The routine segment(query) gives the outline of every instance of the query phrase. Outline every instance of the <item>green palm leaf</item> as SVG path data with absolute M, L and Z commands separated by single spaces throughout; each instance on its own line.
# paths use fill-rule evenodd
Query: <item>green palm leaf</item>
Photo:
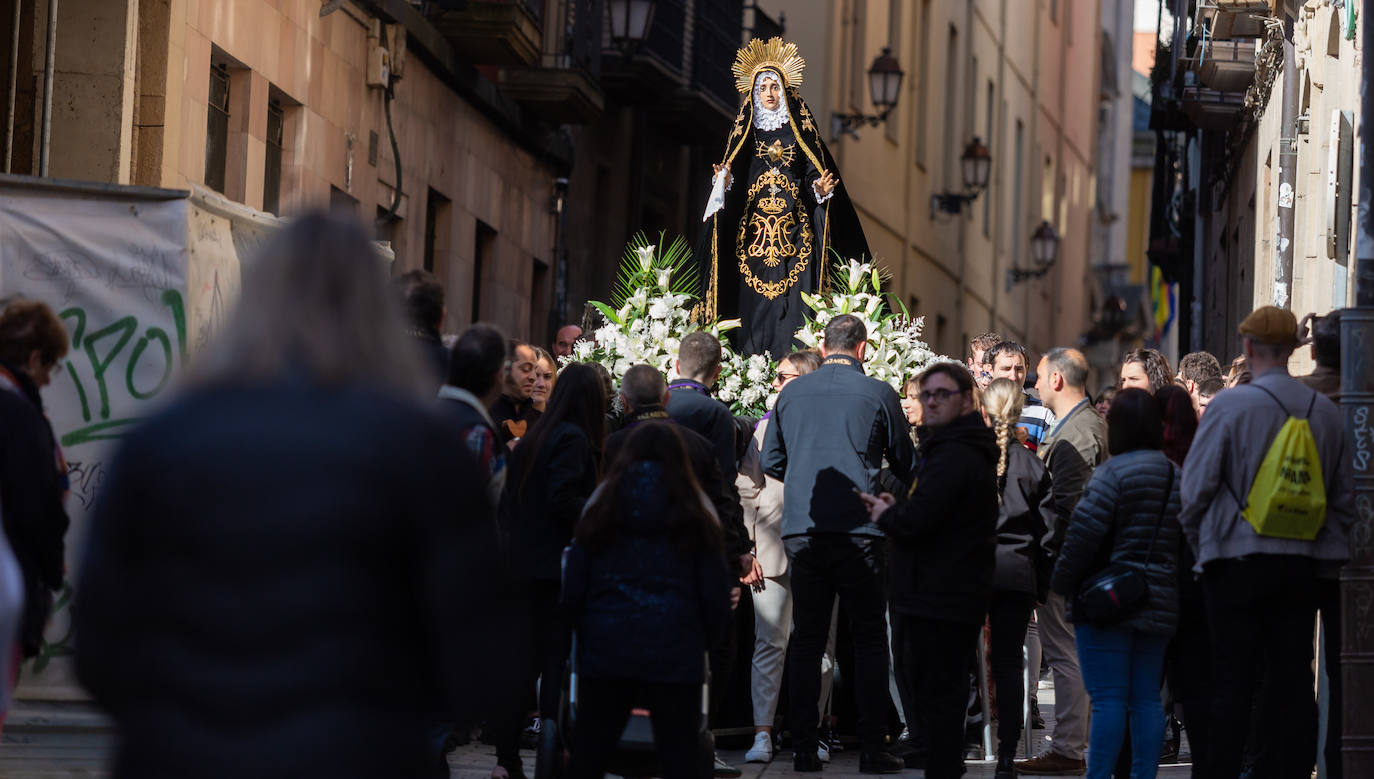
M 668 275 L 668 289 L 661 292 L 687 295 L 695 298 L 698 294 L 698 275 L 690 246 L 682 236 L 676 236 L 665 248 L 666 232 L 660 232 L 658 244 L 651 243 L 647 235 L 642 231 L 635 234 L 627 244 L 612 291 L 611 306 L 618 310 L 639 288 L 658 289 L 660 272 L 666 271 Z M 640 251 L 649 247 L 655 247 L 647 267 L 642 259 Z

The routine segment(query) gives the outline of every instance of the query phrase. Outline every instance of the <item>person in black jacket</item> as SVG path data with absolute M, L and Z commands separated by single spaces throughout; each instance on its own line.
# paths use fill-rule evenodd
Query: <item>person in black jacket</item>
M 426 384 L 436 391 L 446 381 L 449 371 L 449 350 L 444 346 L 440 333 L 446 317 L 444 287 L 432 273 L 417 269 L 404 273 L 396 278 L 395 283 L 400 288 L 405 308 L 410 320 L 410 325 L 406 331 L 423 355 L 422 359 L 431 367 L 432 382 Z
M 706 651 L 723 631 L 739 595 L 737 586 L 732 597 L 720 525 L 696 477 L 680 430 L 675 425 L 648 423 L 630 427 L 601 485 L 589 501 L 566 560 L 563 601 L 567 616 L 578 633 L 579 707 L 569 772 L 571 778 L 601 779 L 633 705 L 648 707 L 665 779 L 698 779 L 702 766 L 699 748 L 701 690 L 706 668 Z
M 438 769 L 427 743 L 430 719 L 437 710 L 451 721 L 469 720 L 486 699 L 498 659 L 471 636 L 489 634 L 496 544 L 492 514 L 475 461 L 431 407 L 425 365 L 405 341 L 402 313 L 363 227 L 336 217 L 304 215 L 283 228 L 249 268 L 242 290 L 249 301 L 197 357 L 186 393 L 125 437 L 90 523 L 73 613 L 77 678 L 116 722 L 115 777 L 423 777 Z
M 535 408 L 532 396 L 536 380 L 537 354 L 531 345 L 513 339 L 508 342 L 506 367 L 501 394 L 489 409 L 503 445 L 510 446 L 528 433 L 537 422 L 542 412 Z
M 37 656 L 42 644 L 44 627 L 51 612 L 54 591 L 62 590 L 65 572 L 64 539 L 69 523 L 63 504 L 67 474 L 53 431 L 45 416 L 39 390 L 47 384 L 68 349 L 68 335 L 62 323 L 49 306 L 39 301 L 19 300 L 10 304 L 0 316 L 0 515 L 4 516 L 4 529 L 23 576 L 25 600 L 19 635 L 21 657 Z M 9 674 L 13 647 L 0 647 L 1 673 Z
M 1180 472 L 1161 451 L 1163 436 L 1159 413 L 1153 397 L 1145 390 L 1130 388 L 1119 391 L 1108 413 L 1108 443 L 1111 459 L 1096 469 L 1073 513 L 1053 574 L 1051 588 L 1069 603 L 1068 618 L 1074 623 L 1080 667 L 1092 703 L 1087 772 L 1090 777 L 1109 777 L 1125 738 L 1128 720 L 1133 777 L 1154 777 L 1166 725 L 1160 690 L 1166 647 L 1178 621 L 1178 548 L 1182 531 L 1178 521 Z M 1144 574 L 1148 586 L 1145 603 L 1113 624 L 1092 624 L 1078 614 L 1074 599 L 1084 584 L 1105 567 L 1104 561 L 1128 566 Z
M 499 433 L 488 409 L 499 397 L 506 356 L 506 338 L 497 327 L 478 322 L 458 338 L 451 351 L 448 380 L 439 391 L 439 408 L 454 425 L 488 477 L 488 493 L 495 506 L 504 485 L 507 448 L 501 444 Z
M 999 713 L 996 779 L 1014 779 L 1014 752 L 1022 730 L 1021 704 L 1026 691 L 1023 676 L 1023 651 L 1028 625 L 1036 603 L 1043 600 L 1048 591 L 1049 575 L 1048 557 L 1039 546 L 1055 518 L 1050 476 L 1041 461 L 1026 447 L 1018 444 L 1014 431 L 1020 419 L 1025 394 L 1017 382 L 1007 379 L 995 379 L 983 394 L 983 413 L 990 426 L 994 429 L 1000 454 L 997 467 L 1000 497 L 997 526 L 996 562 L 993 594 L 988 616 L 991 636 L 990 664 L 996 688 Z
M 862 495 L 874 520 L 892 541 L 891 603 L 894 614 L 894 642 L 904 659 L 920 734 L 926 743 L 925 776 L 937 779 L 962 776 L 964 722 L 970 670 L 977 639 L 992 598 L 996 562 L 997 482 L 998 449 L 994 435 L 973 407 L 974 379 L 959 363 L 935 363 L 920 375 L 919 383 L 925 426 L 919 433 L 921 448 L 915 488 L 908 500 L 898 503 L 892 494 Z
M 868 334 L 862 320 L 848 314 L 834 317 L 825 327 L 822 365 L 816 371 L 796 378 L 779 395 L 765 438 L 761 458 L 764 472 L 784 481 L 782 536 L 791 572 L 794 603 L 794 632 L 788 648 L 787 667 L 795 768 L 800 771 L 822 770 L 816 750 L 821 658 L 828 639 L 833 605 L 837 594 L 850 617 L 856 668 L 855 688 L 859 711 L 860 770 L 864 772 L 900 772 L 904 761 L 883 750 L 886 717 L 891 703 L 888 687 L 889 657 L 883 570 L 886 550 L 882 532 L 870 522 L 860 492 L 877 492 L 884 458 L 898 481 L 909 481 L 914 453 L 908 427 L 896 393 L 888 384 L 862 374 Z
M 715 450 L 726 493 L 735 505 L 723 518 L 733 534 L 736 517 L 742 532 L 742 511 L 735 481 L 737 473 L 737 447 L 735 419 L 728 406 L 711 396 L 710 389 L 721 373 L 721 345 L 710 333 L 699 331 L 686 335 L 681 342 L 675 367 L 680 377 L 669 385 L 670 394 L 666 406 L 669 416 L 683 427 L 695 431 L 710 441 Z M 723 637 L 712 650 L 711 718 L 714 727 L 722 703 L 732 683 L 737 649 L 737 631 L 733 621 L 728 625 Z M 732 543 L 732 551 L 738 552 L 738 575 L 751 584 L 762 578 L 762 569 L 747 547 L 740 553 L 738 545 Z M 716 777 L 738 777 L 742 772 L 717 759 Z
M 508 692 L 505 710 L 494 717 L 498 769 L 492 775 L 499 778 L 503 770 L 512 778 L 524 776 L 518 752 L 523 702 L 539 679 L 539 713 L 545 721 L 555 717 L 569 645 L 568 625 L 559 608 L 562 551 L 573 538 L 574 527 L 598 481 L 604 434 L 604 388 L 599 374 L 587 364 L 575 363 L 565 368 L 550 398 L 545 413 L 513 450 L 500 506 L 500 521 L 508 549 L 507 595 L 502 608 L 514 621 L 505 649 L 513 655 L 518 674 Z
M 722 354 L 719 341 L 708 332 L 698 331 L 686 335 L 681 342 L 675 368 L 680 377 L 669 385 L 671 396 L 667 405 L 668 414 L 680 424 L 699 433 L 708 439 L 715 447 L 722 474 L 733 485 L 737 470 L 735 421 L 727 405 L 712 397 L 711 388 L 720 375 Z
M 742 511 L 736 492 L 727 488 L 720 471 L 714 448 L 709 441 L 692 429 L 676 423 L 664 408 L 671 397 L 661 373 L 650 365 L 637 365 L 630 368 L 621 380 L 620 397 L 626 423 L 621 429 L 607 436 L 604 449 L 603 462 L 607 467 L 614 462 L 621 447 L 636 428 L 648 424 L 669 424 L 677 429 L 687 450 L 689 462 L 699 484 L 710 500 L 723 530 L 723 548 L 734 569 L 741 566 L 741 557 L 753 568 L 752 544 L 743 524 Z M 757 580 L 747 578 L 740 583 L 751 585 Z

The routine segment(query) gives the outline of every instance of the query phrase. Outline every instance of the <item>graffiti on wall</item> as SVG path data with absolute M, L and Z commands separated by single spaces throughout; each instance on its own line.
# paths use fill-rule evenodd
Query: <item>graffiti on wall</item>
M 0 298 L 21 297 L 46 301 L 64 322 L 71 342 L 59 372 L 42 392 L 45 409 L 66 459 L 71 490 L 66 505 L 72 524 L 67 537 L 69 569 L 73 571 L 85 536 L 86 518 L 100 494 L 118 439 L 171 393 L 189 352 L 187 299 L 187 199 L 137 200 L 110 197 L 103 193 L 61 192 L 0 184 Z M 67 662 L 56 662 L 70 653 L 70 618 L 60 610 L 50 624 L 43 653 L 25 669 L 25 685 L 35 697 L 68 698 L 81 696 Z M 72 598 L 69 584 L 56 602 L 65 607 Z

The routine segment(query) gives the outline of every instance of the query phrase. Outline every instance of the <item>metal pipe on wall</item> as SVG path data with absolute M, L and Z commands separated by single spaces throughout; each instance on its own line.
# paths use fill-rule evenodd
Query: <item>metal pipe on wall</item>
M 1343 312 L 1341 320 L 1342 366 L 1341 407 L 1348 444 L 1352 447 L 1356 517 L 1350 536 L 1351 559 L 1341 572 L 1341 610 L 1344 623 L 1341 638 L 1341 684 L 1343 695 L 1342 759 L 1345 777 L 1374 776 L 1374 700 L 1362 693 L 1374 686 L 1374 637 L 1369 628 L 1369 604 L 1374 597 L 1374 544 L 1370 541 L 1374 523 L 1374 436 L 1370 435 L 1374 405 L 1374 211 L 1371 207 L 1374 185 L 1374 60 L 1365 56 L 1361 65 L 1361 116 L 1359 124 L 1359 207 L 1356 222 L 1356 306 Z M 1360 16 L 1364 42 L 1374 35 L 1374 0 L 1363 0 Z
M 10 173 L 12 169 L 12 158 L 17 88 L 18 55 L 20 39 L 21 7 L 22 0 L 13 0 L 12 37 L 9 62 L 9 76 L 4 160 L 3 169 L 5 173 Z
M 1294 245 L 1297 154 L 1296 139 L 1296 126 L 1298 95 L 1298 79 L 1295 58 L 1293 17 L 1286 17 L 1284 27 L 1283 58 L 1283 88 L 1281 106 L 1279 150 L 1279 184 L 1277 198 L 1277 210 L 1279 225 L 1273 274 L 1273 304 L 1282 308 L 1290 308 L 1293 296 Z
M 53 95 L 53 82 L 55 69 L 57 16 L 59 0 L 48 0 L 48 20 L 45 53 L 44 89 L 42 107 L 39 176 L 47 176 L 49 168 L 51 120 Z

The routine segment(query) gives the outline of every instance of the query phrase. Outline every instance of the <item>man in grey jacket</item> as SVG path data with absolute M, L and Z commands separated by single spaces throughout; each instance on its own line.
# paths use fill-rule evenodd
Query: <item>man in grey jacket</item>
M 1108 458 L 1106 422 L 1086 396 L 1088 365 L 1085 356 L 1074 348 L 1055 348 L 1046 353 L 1038 364 L 1036 387 L 1043 402 L 1057 418 L 1037 451 L 1051 475 L 1055 521 L 1042 545 L 1051 566 L 1063 542 L 1074 510 L 1095 468 Z M 1085 753 L 1088 736 L 1089 702 L 1078 661 L 1074 628 L 1067 620 L 1064 597 L 1052 592 L 1036 612 L 1043 652 L 1053 668 L 1056 722 L 1049 751 L 1015 765 L 1020 773 L 1038 775 L 1082 775 L 1086 769 Z
M 1216 681 L 1204 775 L 1224 779 L 1238 776 L 1249 731 L 1252 697 L 1260 667 L 1268 667 L 1264 711 L 1284 711 L 1285 726 L 1270 735 L 1280 741 L 1269 745 L 1279 762 L 1277 776 L 1308 776 L 1315 762 L 1317 721 L 1311 664 L 1318 574 L 1326 566 L 1336 566 L 1349 557 L 1348 533 L 1354 521 L 1353 474 L 1339 411 L 1333 402 L 1291 377 L 1286 366 L 1298 341 L 1296 320 L 1291 312 L 1265 305 L 1248 316 L 1240 326 L 1246 360 L 1255 377 L 1252 383 L 1218 393 L 1203 419 L 1183 468 L 1181 526 L 1196 555 L 1210 624 Z M 1277 434 L 1290 416 L 1307 419 L 1316 443 L 1326 500 L 1325 523 L 1311 541 L 1260 534 L 1242 514 L 1257 472 Z
M 837 595 L 850 617 L 856 669 L 855 691 L 859 709 L 860 773 L 901 772 L 904 762 L 883 750 L 885 714 L 889 705 L 888 682 L 889 655 L 884 584 L 885 538 L 873 523 L 859 493 L 881 493 L 879 477 L 884 457 L 896 478 L 905 483 L 914 469 L 914 452 L 908 425 L 892 387 L 862 372 L 868 333 L 863 321 L 852 315 L 838 315 L 825 326 L 822 367 L 793 380 L 779 396 L 766 433 L 761 459 L 764 472 L 784 481 L 784 496 L 781 532 L 792 578 L 794 605 L 794 629 L 787 656 L 795 770 L 818 771 L 816 702 L 820 692 L 820 662 L 828 638 L 833 604 Z

